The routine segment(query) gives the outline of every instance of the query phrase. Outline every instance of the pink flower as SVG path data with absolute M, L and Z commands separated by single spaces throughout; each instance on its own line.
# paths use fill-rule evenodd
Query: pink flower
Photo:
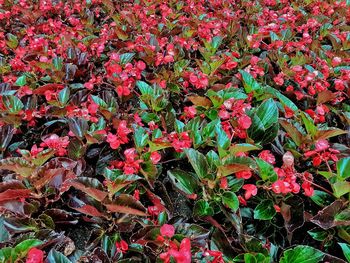
M 59 137 L 59 136 L 55 134 L 51 134 L 50 136 L 46 137 L 40 145 L 42 147 L 47 147 L 55 150 L 59 156 L 64 156 L 66 153 L 66 149 L 65 149 L 69 144 L 69 137 L 67 136 L 63 137 Z
M 41 250 L 34 247 L 28 251 L 27 259 L 26 257 L 26 263 L 43 263 L 44 261 L 44 252 Z
M 161 159 L 161 155 L 156 151 L 154 152 L 152 152 L 150 156 L 150 160 L 151 160 L 153 164 L 157 164 Z
M 169 237 L 169 238 L 173 237 L 175 233 L 175 229 L 174 226 L 168 224 L 164 224 L 160 229 L 160 232 L 162 236 Z
M 247 184 L 242 187 L 245 191 L 246 189 L 245 195 L 246 196 L 244 196 L 246 200 L 250 199 L 251 197 L 256 195 L 257 193 L 257 187 L 255 185 L 251 184 Z
M 268 150 L 262 150 L 264 151 L 260 152 L 258 156 L 265 161 L 273 165 L 274 163 L 275 165 L 275 158 L 273 154 Z
M 111 133 L 108 133 L 107 138 L 107 140 L 106 141 L 111 145 L 109 146 L 113 149 L 118 149 L 120 145 L 120 141 L 118 140 L 118 136 Z
M 243 170 L 245 171 L 236 172 L 235 174 L 237 178 L 249 179 L 252 175 L 252 172 L 249 170 Z
M 248 129 L 251 126 L 252 122 L 250 117 L 246 115 L 242 115 L 242 116 L 238 118 L 238 123 L 240 127 L 244 129 Z
M 129 140 L 127 136 L 132 131 L 128 128 L 127 127 L 127 122 L 124 120 L 122 120 L 119 124 L 117 130 L 117 134 L 115 135 L 111 133 L 108 133 L 106 142 L 107 141 L 110 145 L 111 149 L 115 149 L 119 148 L 120 145 L 123 144 L 127 143 Z
M 327 140 L 323 139 L 321 139 L 317 141 L 315 145 L 316 151 L 318 152 L 326 150 L 329 148 L 329 144 Z
M 180 247 L 181 248 L 177 249 L 176 244 L 172 243 L 171 247 L 168 251 L 161 254 L 160 257 L 164 262 L 165 263 L 169 263 L 170 261 L 170 257 L 173 257 L 177 263 L 192 263 L 191 246 L 190 239 L 188 238 L 184 238 L 181 242 Z

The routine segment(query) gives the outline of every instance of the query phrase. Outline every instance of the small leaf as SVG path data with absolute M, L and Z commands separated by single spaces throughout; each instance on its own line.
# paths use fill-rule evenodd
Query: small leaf
M 214 211 L 213 209 L 207 201 L 203 200 L 200 200 L 196 202 L 193 209 L 193 215 L 196 217 L 212 216 L 214 215 Z
M 10 33 L 7 33 L 6 36 L 8 40 L 7 39 L 6 44 L 12 49 L 16 49 L 18 45 L 19 41 L 18 43 L 18 38 L 14 35 Z
M 54 57 L 52 61 L 55 68 L 55 69 L 59 71 L 62 70 L 63 66 L 63 59 L 60 57 Z
M 258 146 L 246 143 L 240 143 L 242 144 L 238 144 L 232 145 L 229 149 L 230 153 L 233 155 L 234 155 L 239 152 L 246 152 L 254 150 L 259 150 L 262 148 Z
M 84 137 L 87 132 L 89 128 L 89 126 L 87 120 L 83 118 L 79 118 L 75 117 L 73 118 L 69 118 L 68 121 L 69 128 L 77 137 L 81 139 L 84 138 Z
M 265 161 L 259 158 L 256 158 L 255 160 L 259 169 L 259 174 L 261 178 L 265 181 L 275 182 L 278 178 L 273 166 Z
M 314 239 L 318 241 L 324 241 L 328 236 L 328 235 L 327 231 L 321 230 L 317 230 L 313 229 L 315 230 L 310 230 L 306 232 Z
M 276 211 L 273 205 L 274 205 L 272 201 L 270 200 L 264 200 L 260 202 L 260 203 L 254 210 L 254 219 L 265 220 L 270 220 L 275 216 L 276 212 Z
M 322 207 L 329 205 L 334 201 L 331 195 L 330 195 L 325 192 L 318 190 L 314 190 L 314 194 L 311 196 L 311 200 L 315 202 L 318 205 Z
M 4 169 L 12 171 L 22 176 L 23 177 L 27 177 L 31 176 L 34 172 L 35 170 L 35 166 L 31 163 L 27 161 L 23 158 L 17 157 L 12 157 L 1 160 L 0 161 L 0 169 Z
M 46 260 L 47 262 L 48 263 L 72 263 L 65 255 L 60 252 L 56 251 L 57 250 L 52 249 L 49 253 Z
M 16 245 L 14 249 L 16 254 L 20 257 L 20 258 L 25 256 L 29 250 L 30 248 L 38 246 L 44 243 L 40 240 L 36 239 L 27 239 Z
M 349 263 L 350 261 L 350 245 L 345 243 L 338 243 L 342 249 L 343 252 L 345 257 L 348 261 Z
M 169 170 L 167 173 L 175 187 L 179 189 L 181 191 L 188 195 L 190 195 L 197 192 L 196 190 L 197 190 L 199 184 L 198 180 L 194 174 L 178 169 L 174 169 L 176 170 Z
M 324 253 L 314 248 L 309 246 L 300 245 L 290 249 L 284 251 L 283 255 L 280 261 L 280 263 L 316 263 L 321 262 L 324 257 Z
M 350 177 L 350 157 L 346 157 L 339 160 L 338 161 L 336 165 L 337 167 L 337 176 L 343 180 L 344 180 Z
M 333 192 L 334 190 L 334 195 L 338 198 L 339 198 L 344 195 L 348 193 L 350 193 L 350 182 L 346 181 L 338 181 L 333 184 L 332 183 Z
M 247 72 L 243 70 L 239 70 L 239 72 L 242 76 L 243 85 L 246 92 L 247 93 L 249 93 L 253 91 L 261 91 L 262 89 L 261 85 Z
M 115 200 L 110 203 L 103 204 L 107 207 L 108 210 L 112 212 L 128 214 L 142 216 L 147 216 L 146 209 L 141 203 L 132 196 L 130 195 L 124 194 L 120 194 Z
M 317 128 L 314 124 L 313 120 L 312 119 L 307 113 L 301 112 L 301 116 L 306 129 L 308 134 L 309 134 L 313 137 L 315 136 L 317 132 Z
M 340 129 L 334 128 L 330 129 L 324 130 L 318 130 L 315 136 L 315 140 L 324 139 L 325 139 L 336 136 L 344 134 L 348 134 L 346 133 L 348 132 Z
M 59 101 L 62 105 L 62 106 L 66 105 L 69 99 L 70 95 L 70 91 L 69 87 L 67 87 L 63 89 L 58 93 L 58 97 Z
M 104 190 L 103 186 L 98 180 L 94 178 L 84 177 L 80 177 L 72 180 L 68 183 L 75 188 L 87 194 L 95 199 L 99 201 L 103 201 L 107 195 L 107 192 L 102 191 Z
M 125 54 L 121 54 L 120 57 L 120 62 L 123 66 L 124 65 L 131 62 L 135 55 L 135 53 L 123 53 Z
M 141 149 L 147 145 L 148 140 L 149 136 L 145 129 L 140 126 L 139 125 L 136 129 L 135 127 L 134 138 L 135 144 L 138 149 Z
M 26 75 L 21 75 L 23 76 L 18 77 L 15 83 L 16 86 L 22 86 L 26 85 L 27 81 L 26 80 Z
M 235 213 L 238 210 L 239 206 L 239 201 L 237 195 L 235 193 L 227 191 L 228 192 L 224 192 L 222 196 L 222 200 L 223 204 L 227 206 L 233 210 Z
M 297 146 L 300 146 L 303 140 L 303 136 L 299 130 L 291 123 L 286 120 L 282 119 L 280 119 L 279 122 L 281 125 L 285 130 L 289 136 L 290 136 Z
M 2 98 L 3 103 L 6 108 L 10 113 L 15 114 L 19 113 L 24 107 L 24 106 L 21 100 L 17 97 L 13 95 L 4 95 Z
M 196 95 L 191 95 L 193 96 L 188 96 L 187 99 L 188 99 L 196 106 L 200 106 L 205 108 L 209 108 L 212 104 L 212 103 L 208 98 Z
M 208 172 L 209 166 L 207 162 L 206 157 L 201 153 L 196 150 L 192 149 L 185 149 L 184 151 L 186 154 L 188 158 L 188 159 L 199 178 L 204 178 L 208 177 Z

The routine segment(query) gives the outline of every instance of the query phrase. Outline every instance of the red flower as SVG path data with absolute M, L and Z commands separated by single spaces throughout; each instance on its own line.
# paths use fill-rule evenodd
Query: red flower
M 47 147 L 55 150 L 59 156 L 64 156 L 66 153 L 66 149 L 65 149 L 69 144 L 69 138 L 68 136 L 62 137 L 57 136 L 59 135 L 53 134 L 44 139 L 42 143 L 39 145 L 42 147 Z
M 253 173 L 249 170 L 243 170 L 245 171 L 236 172 L 235 174 L 237 178 L 242 178 L 247 180 L 247 179 L 251 178 L 252 174 Z
M 150 160 L 151 160 L 153 164 L 157 164 L 161 159 L 161 155 L 156 151 L 154 152 L 152 152 L 150 156 Z
M 257 193 L 257 187 L 255 185 L 251 184 L 247 184 L 242 187 L 246 191 L 244 196 L 246 200 L 250 199 L 251 197 L 256 195 Z
M 220 188 L 225 190 L 226 189 L 228 188 L 228 184 L 227 177 L 224 177 L 220 179 Z
M 160 231 L 161 235 L 169 238 L 173 237 L 175 233 L 175 229 L 174 226 L 168 224 L 164 224 L 160 229 Z
M 302 184 L 302 187 L 304 191 L 304 194 L 309 197 L 313 196 L 314 192 L 314 188 L 312 187 L 310 182 L 306 181 L 305 180 Z
M 246 115 L 243 115 L 238 118 L 238 123 L 240 127 L 244 129 L 248 129 L 251 126 L 252 122 L 250 117 Z
M 108 133 L 106 142 L 107 141 L 110 145 L 111 149 L 115 149 L 119 148 L 120 145 L 123 144 L 127 143 L 129 140 L 127 136 L 132 131 L 128 128 L 127 127 L 127 122 L 124 120 L 122 120 L 119 124 L 117 130 L 117 135 L 111 134 L 113 133 Z
M 116 245 L 117 251 L 123 253 L 127 252 L 129 247 L 128 248 L 128 243 L 123 240 L 122 239 L 119 243 L 118 240 L 115 245 Z
M 177 263 L 192 263 L 191 246 L 190 239 L 188 238 L 184 238 L 181 243 L 179 249 L 177 249 L 176 245 L 172 242 L 171 247 L 168 251 L 161 254 L 160 257 L 164 262 L 165 263 L 169 263 L 170 261 L 170 257 L 173 257 Z
M 275 165 L 275 158 L 273 154 L 268 150 L 262 150 L 264 151 L 260 152 L 258 156 L 265 161 L 273 165 L 274 163 Z
M 41 250 L 34 247 L 33 246 L 28 252 L 26 260 L 26 263 L 43 263 L 44 261 L 44 252 Z

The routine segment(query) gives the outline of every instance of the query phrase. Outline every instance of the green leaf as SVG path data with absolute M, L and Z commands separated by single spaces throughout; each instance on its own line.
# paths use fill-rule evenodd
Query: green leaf
M 203 200 L 200 200 L 196 202 L 193 209 L 193 215 L 196 217 L 212 216 L 214 215 L 214 211 L 213 209 L 207 201 Z
M 138 149 L 140 149 L 146 146 L 147 145 L 149 136 L 145 129 L 140 126 L 139 125 L 136 129 L 135 127 L 134 138 L 135 144 Z
M 16 114 L 20 112 L 24 107 L 24 105 L 21 100 L 17 97 L 13 95 L 5 95 L 2 97 L 3 103 L 4 105 L 7 110 L 12 114 Z
M 40 240 L 36 239 L 28 239 L 26 240 L 25 240 L 16 245 L 14 249 L 15 253 L 19 255 L 19 257 L 23 257 L 26 255 L 30 248 L 38 246 L 44 243 Z
M 7 247 L 0 249 L 0 262 L 2 263 L 15 262 L 13 261 L 17 259 L 17 256 L 14 250 L 15 249 L 10 247 Z
M 60 71 L 63 67 L 63 59 L 60 57 L 54 57 L 52 61 L 54 66 L 56 70 Z
M 309 134 L 313 137 L 315 136 L 317 132 L 317 128 L 314 124 L 313 120 L 312 119 L 307 113 L 301 112 L 301 116 L 306 129 L 308 134 Z
M 232 145 L 229 149 L 230 153 L 233 155 L 234 155 L 239 152 L 246 152 L 254 150 L 259 150 L 262 148 L 258 146 L 246 143 L 240 143 L 242 144 L 238 144 Z
M 65 255 L 60 252 L 56 251 L 57 250 L 52 249 L 49 253 L 46 260 L 47 262 L 48 263 L 72 263 Z
M 283 256 L 280 261 L 280 263 L 317 263 L 321 261 L 324 257 L 324 253 L 314 248 L 309 246 L 300 245 L 290 249 L 284 251 Z
M 270 98 L 262 103 L 257 109 L 256 113 L 264 127 L 266 129 L 272 126 L 273 124 L 278 122 L 278 109 L 276 104 L 274 100 Z
M 344 195 L 348 193 L 350 193 L 350 182 L 346 181 L 338 181 L 333 184 L 332 183 L 333 192 L 334 190 L 334 195 L 338 198 L 339 198 Z
M 105 109 L 109 108 L 108 107 L 107 103 L 102 99 L 99 97 L 94 95 L 90 95 L 92 99 L 94 102 L 95 103 L 101 107 Z
M 15 83 L 16 86 L 23 86 L 27 84 L 26 77 L 26 75 L 21 75 L 23 76 L 18 77 Z
M 345 243 L 338 243 L 342 249 L 343 252 L 345 257 L 349 263 L 350 261 L 350 245 Z
M 77 137 L 82 139 L 88 131 L 89 127 L 87 120 L 83 118 L 73 117 L 74 118 L 69 118 L 68 123 L 70 131 L 72 131 Z
M 222 200 L 223 204 L 227 206 L 235 212 L 238 210 L 239 206 L 239 202 L 238 198 L 236 194 L 232 192 L 227 191 L 225 192 L 224 192 L 222 196 Z
M 135 55 L 135 53 L 123 53 L 125 54 L 121 54 L 120 57 L 120 63 L 123 65 L 127 64 L 127 63 L 131 62 Z
M 212 38 L 212 42 L 211 44 L 212 48 L 216 51 L 219 46 L 221 45 L 223 38 L 220 36 L 216 36 Z
M 282 93 L 275 89 L 271 87 L 266 87 L 265 90 L 266 92 L 271 94 L 279 100 L 283 106 L 286 106 L 295 112 L 298 110 L 298 107 L 287 97 L 282 94 Z
M 255 166 L 255 162 L 250 158 L 246 157 L 243 157 L 229 156 L 223 159 L 222 165 L 218 166 L 218 170 L 221 174 L 221 176 L 226 176 L 231 174 L 234 173 L 242 171 L 247 170 Z
M 254 91 L 261 91 L 262 89 L 261 85 L 247 72 L 243 70 L 239 70 L 239 72 L 242 76 L 242 80 L 244 88 L 246 93 L 250 93 Z
M 198 189 L 199 183 L 198 179 L 197 179 L 195 174 L 187 172 L 184 171 L 179 169 L 174 169 L 176 170 L 169 170 L 167 173 L 172 182 L 175 186 L 177 188 L 184 193 L 189 195 L 197 192 L 196 190 Z
M 265 181 L 275 182 L 278 178 L 273 166 L 265 161 L 259 158 L 256 158 L 255 160 L 259 169 L 259 174 L 261 178 Z
M 250 253 L 245 253 L 244 256 L 244 263 L 258 263 L 254 255 Z
M 324 241 L 328 236 L 328 235 L 327 231 L 321 230 L 317 230 L 313 229 L 315 230 L 310 230 L 306 232 L 314 239 L 318 241 Z
M 203 154 L 196 150 L 192 149 L 185 149 L 184 151 L 188 159 L 199 178 L 207 178 L 209 174 L 208 173 L 209 166 L 205 156 Z
M 274 203 L 270 200 L 264 200 L 259 203 L 259 204 L 254 210 L 254 219 L 265 220 L 269 220 L 273 218 L 275 216 L 276 212 L 275 208 L 274 207 Z
M 70 91 L 69 87 L 67 87 L 63 89 L 58 93 L 58 97 L 59 101 L 63 106 L 66 105 L 69 99 L 70 95 Z
M 339 160 L 338 161 L 336 165 L 337 167 L 337 176 L 342 180 L 344 180 L 350 177 L 350 157 L 346 157 Z
M 153 95 L 154 93 L 154 89 L 149 85 L 145 82 L 143 81 L 138 81 L 137 80 L 136 85 L 139 89 L 142 95 Z
M 209 165 L 211 169 L 211 170 L 215 170 L 218 165 L 220 164 L 220 160 L 218 155 L 215 151 L 211 150 L 206 154 L 206 157 Z
M 6 36 L 8 40 L 7 39 L 6 44 L 12 49 L 13 49 L 17 48 L 19 41 L 18 43 L 18 38 L 14 35 L 10 33 L 7 33 Z
M 262 103 L 250 116 L 252 119 L 252 124 L 247 131 L 250 138 L 251 138 L 256 142 L 261 142 L 262 144 L 267 143 L 273 140 L 277 135 L 279 126 L 278 123 L 278 109 L 276 104 L 274 100 L 270 98 Z
M 322 207 L 329 205 L 334 201 L 332 197 L 332 196 L 325 192 L 318 190 L 314 190 L 314 193 L 312 197 L 311 195 L 311 200 L 317 204 L 318 205 Z
M 231 142 L 226 133 L 223 129 L 221 125 L 221 123 L 217 123 L 219 124 L 215 126 L 217 127 L 215 128 L 217 136 L 217 142 L 218 146 L 225 150 L 230 146 Z

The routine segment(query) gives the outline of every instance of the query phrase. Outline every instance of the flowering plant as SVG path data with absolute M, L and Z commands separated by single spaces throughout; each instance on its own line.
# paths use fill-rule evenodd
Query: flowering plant
M 148 0 L 126 1 L 100 0 L 0 0 L 0 262 L 221 262 L 345 262 L 350 260 L 350 148 L 350 66 L 350 0 L 319 1 L 255 0 L 172 0 L 166 1 Z

